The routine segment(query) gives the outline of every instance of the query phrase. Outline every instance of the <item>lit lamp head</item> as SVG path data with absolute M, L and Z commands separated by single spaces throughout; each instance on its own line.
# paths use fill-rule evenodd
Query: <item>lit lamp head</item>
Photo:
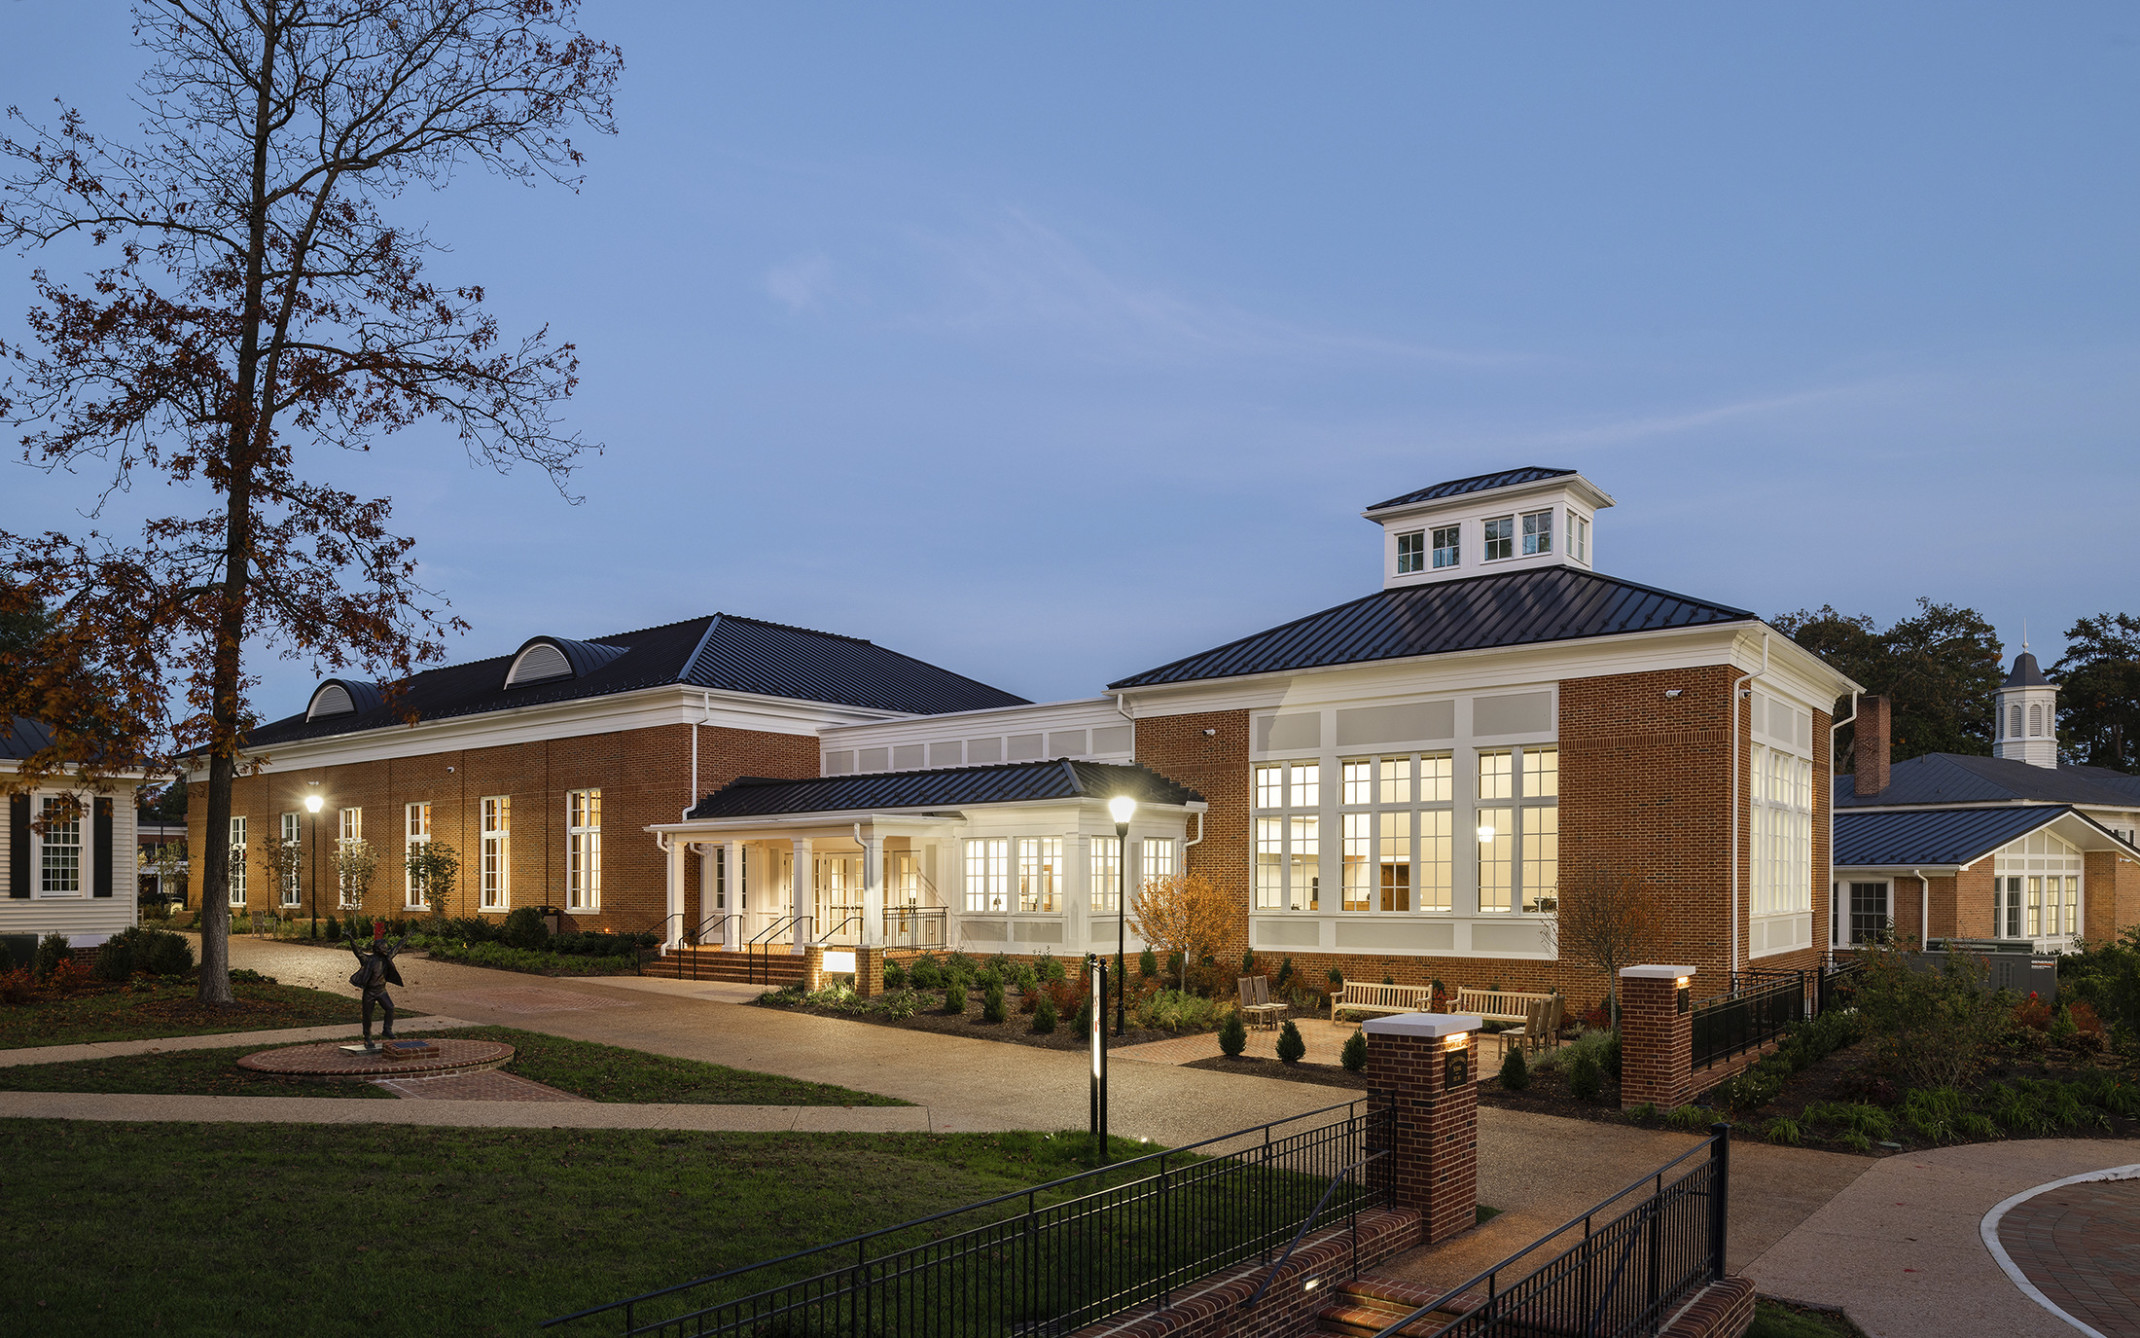
M 1135 799 L 1126 795 L 1117 795 L 1109 800 L 1107 806 L 1110 815 L 1118 828 L 1126 828 L 1134 815 L 1137 805 Z
M 303 802 L 305 808 L 308 812 L 316 815 L 322 810 L 324 802 L 323 797 L 315 791 L 306 795 Z

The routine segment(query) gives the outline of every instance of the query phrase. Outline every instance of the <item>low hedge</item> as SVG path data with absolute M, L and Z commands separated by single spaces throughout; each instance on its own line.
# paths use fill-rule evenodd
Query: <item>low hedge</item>
M 429 950 L 433 958 L 492 968 L 542 974 L 602 975 L 627 973 L 634 969 L 636 959 L 631 953 L 630 936 L 598 936 L 619 938 L 627 943 L 621 951 L 575 952 L 534 951 L 509 947 L 493 942 L 472 944 L 430 943 Z M 597 935 L 581 935 L 573 937 L 593 938 Z

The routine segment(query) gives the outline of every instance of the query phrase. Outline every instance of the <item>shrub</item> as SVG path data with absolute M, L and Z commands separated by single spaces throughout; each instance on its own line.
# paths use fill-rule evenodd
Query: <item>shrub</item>
M 1340 1063 L 1349 1072 L 1360 1073 L 1365 1070 L 1368 1060 L 1368 1046 L 1364 1029 L 1353 1031 L 1341 1050 Z
M 1950 951 L 1939 971 L 1913 970 L 1900 950 L 1874 946 L 1859 951 L 1865 964 L 1857 999 L 1884 1063 L 1917 1087 L 1959 1086 L 1977 1069 L 1989 1044 L 1998 1039 L 2009 1023 L 2010 1008 L 1982 988 L 1988 967 L 1959 952 Z
M 2054 1015 L 2049 1004 L 2032 991 L 2013 1011 L 2012 1020 L 2016 1026 L 2030 1029 L 2039 1033 L 2047 1033 L 2054 1024 Z
M 1244 1051 L 1248 1040 L 1246 1027 L 1239 1013 L 1230 1013 L 1218 1031 L 1218 1039 L 1222 1053 L 1229 1058 L 1238 1058 Z
M 909 983 L 908 972 L 903 964 L 896 960 L 889 960 L 883 963 L 882 981 L 886 991 L 896 991 L 905 990 Z
M 1243 953 L 1240 972 L 1242 976 L 1254 976 L 1258 974 L 1256 956 L 1253 950 L 1248 950 Z
M 1577 1055 L 1567 1066 L 1567 1079 L 1571 1094 L 1579 1100 L 1587 1102 L 1596 1100 L 1603 1090 L 1603 1071 L 1600 1062 L 1594 1053 L 1586 1051 Z
M 1790 1146 L 1798 1146 L 1802 1141 L 1802 1128 L 1794 1121 L 1784 1117 L 1774 1117 L 1767 1121 L 1763 1130 L 1764 1137 L 1771 1143 Z
M 1333 991 L 1342 986 L 1344 979 L 1342 971 L 1338 968 L 1332 967 L 1326 973 L 1326 978 Z
M 2102 1050 L 2107 1040 L 2107 1031 L 2097 1012 L 2088 1002 L 2072 1002 L 2065 1011 L 2076 1030 L 2072 1041 L 2076 1048 L 2091 1052 Z
M 540 910 L 530 905 L 511 910 L 503 923 L 501 937 L 508 946 L 524 950 L 541 950 L 550 935 Z M 358 917 L 352 915 L 352 922 Z
M 999 979 L 987 985 L 984 993 L 982 1014 L 984 1022 L 992 1024 L 1001 1023 L 1007 1020 L 1008 1012 L 1004 987 Z
M 1657 1117 L 1658 1113 L 1655 1104 L 1650 1102 L 1644 1102 L 1628 1109 L 1626 1113 L 1630 1119 L 1644 1122 Z
M 1149 946 L 1141 951 L 1138 961 L 1138 971 L 1141 979 L 1152 979 L 1160 973 L 1157 958 L 1154 952 Z
M 94 963 L 94 974 L 98 979 L 109 982 L 124 982 L 134 973 L 135 944 L 126 933 L 111 937 L 100 949 Z
M 58 933 L 48 933 L 39 940 L 33 961 L 33 975 L 40 981 L 47 979 L 65 962 L 71 960 L 73 955 L 66 935 Z
M 1604 1073 L 1617 1082 L 1622 1077 L 1622 1044 L 1620 1035 L 1616 1030 L 1607 1033 L 1607 1039 L 1599 1046 L 1599 1061 Z
M 1039 983 L 1039 975 L 1037 970 L 1031 963 L 1020 963 L 1015 968 L 1009 982 L 1014 983 L 1021 992 L 1029 995 L 1037 991 Z
M 1516 1092 L 1527 1090 L 1531 1082 L 1529 1067 L 1522 1048 L 1518 1046 L 1506 1047 L 1499 1075 L 1500 1086 L 1507 1091 Z
M 1305 1044 L 1295 1023 L 1288 1018 L 1283 1025 L 1278 1038 L 1276 1047 L 1278 1059 L 1289 1065 L 1298 1063 L 1305 1055 Z
M 965 978 L 961 976 L 952 976 L 946 985 L 944 995 L 944 1012 L 955 1015 L 964 1013 L 967 1001 L 967 990 Z
M 1080 1037 L 1089 1036 L 1093 1021 L 1092 1013 L 1093 1001 L 1091 995 L 1087 994 L 1081 998 L 1075 1014 L 1075 1026 Z
M 941 989 L 947 984 L 945 966 L 932 954 L 924 954 L 913 959 L 905 968 L 908 981 L 916 989 Z
M 1056 1030 L 1058 1024 L 1059 1016 L 1052 998 L 1044 993 L 1040 993 L 1033 1017 L 1032 1029 L 1035 1033 L 1049 1034 Z
M 1281 991 L 1288 986 L 1294 975 L 1293 959 L 1289 956 L 1284 958 L 1274 980 L 1274 987 Z
M 1141 999 L 1135 1003 L 1135 1020 L 1140 1027 L 1173 1031 L 1200 1031 L 1213 1026 L 1222 1020 L 1220 1006 L 1211 999 L 1200 995 L 1174 990 L 1161 989 Z
M 276 978 L 251 969 L 233 967 L 228 970 L 228 978 L 232 984 L 279 984 Z
M 953 951 L 946 956 L 943 962 L 943 969 L 947 979 L 952 975 L 958 975 L 970 981 L 976 978 L 980 969 L 972 957 L 962 951 Z
M 1038 980 L 1044 984 L 1051 984 L 1063 982 L 1068 978 L 1068 971 L 1061 960 L 1053 956 L 1052 952 L 1044 952 L 1038 960 L 1037 969 Z
M 22 1005 L 33 1001 L 36 996 L 36 984 L 32 971 L 28 968 L 16 968 L 0 974 L 0 1002 L 9 1005 Z
M 1903 1104 L 1902 1119 L 1914 1136 L 1924 1142 L 1937 1144 L 1955 1141 L 1959 1133 L 1960 1120 L 1964 1113 L 1961 1095 L 1955 1088 L 1912 1088 Z
M 1675 1108 L 1664 1116 L 1667 1125 L 1672 1128 L 1691 1132 L 1704 1130 L 1711 1121 L 1711 1114 L 1706 1108 L 1690 1104 Z
M 909 990 L 899 990 L 884 994 L 874 1001 L 874 1010 L 891 1019 L 900 1020 L 914 1016 L 921 1008 L 921 998 L 916 992 Z

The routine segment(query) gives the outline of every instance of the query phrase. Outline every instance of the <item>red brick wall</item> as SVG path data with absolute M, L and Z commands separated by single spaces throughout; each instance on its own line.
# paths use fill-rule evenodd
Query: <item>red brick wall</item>
M 1676 980 L 1669 978 L 1623 978 L 1621 982 L 1622 1018 L 1622 1064 L 1621 1097 L 1623 1110 L 1648 1103 L 1666 1111 L 1687 1103 L 1692 1093 L 1691 1046 L 1692 1012 L 1679 1012 Z
M 1137 761 L 1202 795 L 1211 807 L 1204 819 L 1204 841 L 1187 849 L 1183 872 L 1200 873 L 1241 906 L 1241 915 L 1222 950 L 1214 955 L 1222 961 L 1238 961 L 1247 946 L 1247 908 L 1250 904 L 1252 855 L 1250 823 L 1249 715 L 1243 710 L 1139 718 L 1136 727 Z
M 406 803 L 430 801 L 433 839 L 453 844 L 463 867 L 447 911 L 455 915 L 477 914 L 480 798 L 511 796 L 510 904 L 563 906 L 566 862 L 565 795 L 570 789 L 602 790 L 602 897 L 600 914 L 573 917 L 578 928 L 646 929 L 666 914 L 666 863 L 645 825 L 675 821 L 690 800 L 691 726 L 681 724 L 478 749 L 459 749 L 386 760 L 241 777 L 234 784 L 233 814 L 248 817 L 249 907 L 272 906 L 275 894 L 261 860 L 268 843 L 278 838 L 280 813 L 301 810 L 309 782 L 318 781 L 326 802 L 318 821 L 319 911 L 336 906 L 331 860 L 341 807 L 363 808 L 363 832 L 381 861 L 364 909 L 376 915 L 405 915 L 402 863 Z M 741 775 L 809 777 L 819 773 L 819 746 L 816 738 L 701 726 L 698 737 L 700 792 L 710 791 Z M 205 784 L 196 784 L 189 808 L 189 848 L 204 850 Z M 698 915 L 698 860 L 686 860 L 687 911 Z M 312 900 L 313 820 L 305 816 L 307 911 Z
M 2085 853 L 2083 936 L 2091 942 L 2113 941 L 2140 923 L 2140 868 L 2127 857 L 2111 851 Z
M 1477 1187 L 1477 1034 L 1468 1032 L 1463 1039 L 1466 1075 L 1452 1086 L 1447 1082 L 1448 1045 L 1446 1040 L 1372 1033 L 1367 1043 L 1371 1109 L 1393 1108 L 1392 1151 L 1393 1206 L 1421 1213 L 1425 1243 L 1434 1245 L 1476 1225 Z

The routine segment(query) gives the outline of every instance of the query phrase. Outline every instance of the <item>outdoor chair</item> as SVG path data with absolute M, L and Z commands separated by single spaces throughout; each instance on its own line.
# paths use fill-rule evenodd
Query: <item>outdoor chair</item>
M 1534 998 L 1527 1003 L 1525 1020 L 1522 1025 L 1499 1033 L 1503 1055 L 1512 1042 L 1520 1044 L 1526 1052 L 1533 1053 L 1553 1048 L 1558 1042 L 1561 1019 L 1562 997 L 1555 995 Z
M 1241 1013 L 1250 1026 L 1275 1026 L 1284 1019 L 1289 1007 L 1283 1002 L 1271 1002 L 1268 977 L 1238 977 L 1237 985 Z

